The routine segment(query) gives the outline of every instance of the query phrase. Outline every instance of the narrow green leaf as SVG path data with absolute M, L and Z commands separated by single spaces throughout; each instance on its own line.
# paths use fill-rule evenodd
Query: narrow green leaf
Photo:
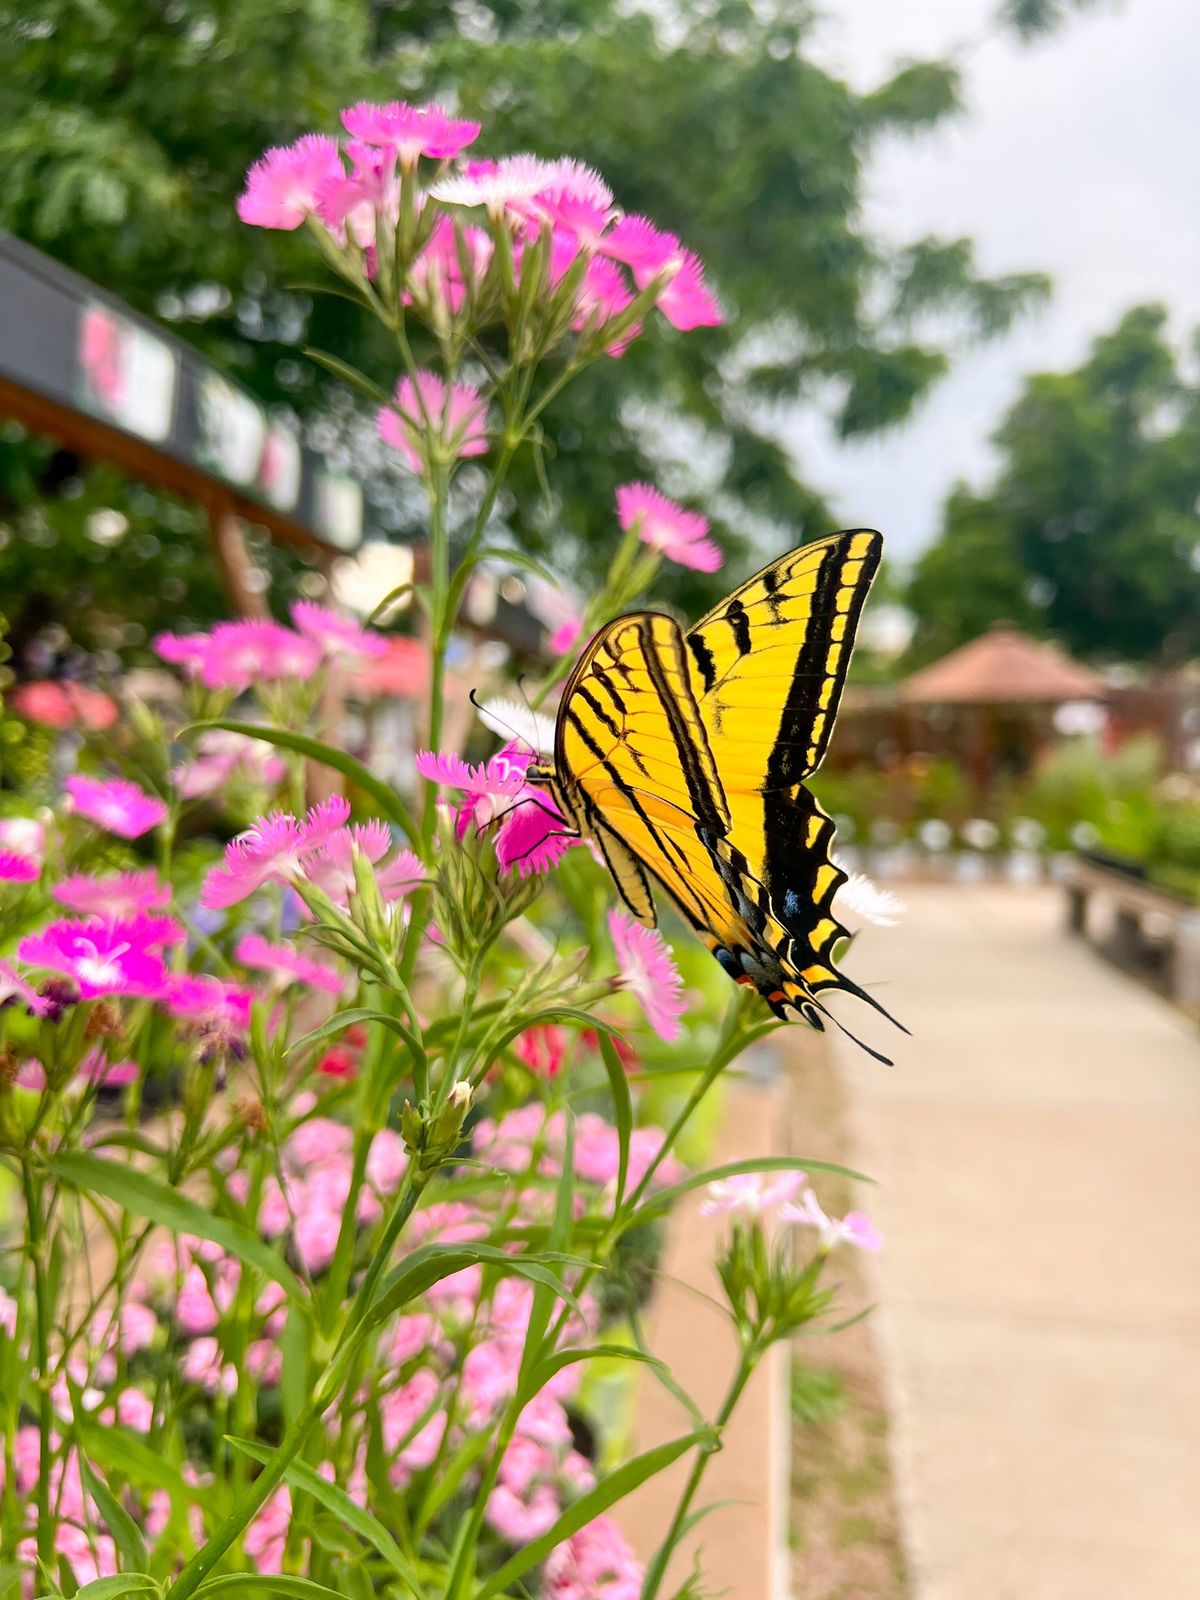
M 369 1512 L 352 1500 L 344 1490 L 322 1477 L 309 1466 L 301 1462 L 293 1462 L 287 1472 L 287 1479 L 293 1486 L 306 1492 L 374 1547 L 406 1584 L 413 1595 L 421 1596 L 420 1581 L 415 1569 L 386 1527 Z M 260 1463 L 268 1463 L 273 1453 L 270 1449 L 248 1440 L 230 1436 L 229 1442 L 237 1449 Z
M 121 1600 L 128 1595 L 152 1593 L 156 1595 L 160 1592 L 158 1584 L 146 1574 L 130 1573 L 94 1580 L 75 1591 L 75 1600 Z M 61 1600 L 60 1595 L 40 1595 L 37 1600 Z
M 289 1307 L 280 1342 L 281 1364 L 280 1388 L 285 1424 L 290 1425 L 303 1409 L 310 1395 L 309 1331 L 307 1319 L 295 1305 Z
M 367 1008 L 351 1008 L 335 1013 L 320 1025 L 293 1041 L 288 1048 L 288 1054 L 342 1032 L 353 1025 L 374 1022 L 381 1024 L 401 1038 L 408 1046 L 422 1066 L 427 1067 L 427 1056 L 422 1044 L 415 1034 L 398 1019 L 384 1012 Z
M 206 1510 L 211 1508 L 212 1491 L 202 1486 L 187 1483 L 178 1469 L 130 1429 L 114 1425 L 102 1425 L 77 1412 L 76 1429 L 89 1457 L 104 1466 L 107 1471 L 117 1473 L 139 1487 L 164 1489 L 174 1502 L 185 1505 L 196 1503 Z
M 527 1544 L 490 1576 L 475 1593 L 473 1600 L 489 1600 L 501 1594 L 525 1573 L 543 1561 L 554 1548 L 650 1478 L 664 1470 L 691 1448 L 708 1442 L 710 1436 L 705 1432 L 693 1432 L 643 1453 L 600 1480 L 592 1489 L 571 1504 L 545 1534 Z
M 379 406 L 391 408 L 395 400 L 355 368 L 335 356 L 308 346 L 303 352 L 305 356 L 323 367 L 332 374 L 356 389 Z
M 95 1502 L 98 1511 L 112 1537 L 126 1569 L 133 1574 L 144 1574 L 150 1565 L 149 1556 L 141 1533 L 131 1517 L 81 1451 L 78 1456 L 82 1485 Z
M 608 1078 L 613 1101 L 615 1123 L 619 1140 L 619 1160 L 614 1212 L 619 1211 L 624 1199 L 628 1174 L 629 1152 L 633 1123 L 633 1112 L 631 1096 L 624 1068 L 610 1038 L 600 1033 L 598 1039 L 601 1054 Z
M 345 1600 L 341 1593 L 307 1578 L 259 1573 L 239 1573 L 215 1577 L 202 1584 L 196 1592 L 198 1597 L 239 1590 L 259 1591 L 289 1597 L 293 1600 Z
M 474 1264 L 501 1265 L 509 1272 L 554 1289 L 556 1296 L 582 1317 L 583 1311 L 576 1299 L 546 1263 L 549 1258 L 511 1255 L 499 1248 L 481 1243 L 466 1243 L 450 1245 L 422 1245 L 385 1279 L 379 1296 L 364 1315 L 368 1325 L 377 1325 L 447 1276 Z M 581 1258 L 559 1257 L 581 1266 L 588 1265 Z
M 100 1195 L 119 1204 L 127 1211 L 169 1229 L 172 1233 L 194 1235 L 218 1244 L 246 1264 L 258 1268 L 279 1283 L 291 1297 L 304 1304 L 306 1291 L 281 1256 L 249 1228 L 227 1218 L 216 1216 L 170 1186 L 133 1167 L 78 1152 L 69 1152 L 46 1158 L 45 1167 L 55 1179 L 86 1194 Z
M 411 843 L 418 840 L 419 832 L 408 810 L 392 788 L 351 755 L 310 736 L 288 730 L 230 719 L 215 719 L 191 724 L 181 731 L 180 738 L 214 729 L 234 732 L 271 743 L 338 771 L 351 782 L 374 800 L 387 820 L 399 827 Z

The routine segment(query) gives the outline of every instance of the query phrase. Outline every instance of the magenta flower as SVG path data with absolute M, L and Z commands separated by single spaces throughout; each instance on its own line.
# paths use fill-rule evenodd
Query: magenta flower
M 346 985 L 344 976 L 334 967 L 305 955 L 289 945 L 271 943 L 260 935 L 251 934 L 243 937 L 235 949 L 235 959 L 243 965 L 269 973 L 281 989 L 296 981 L 334 995 L 343 994 Z
M 248 171 L 245 188 L 237 203 L 237 215 L 247 224 L 273 229 L 294 230 L 315 213 L 318 190 L 324 181 L 342 175 L 343 169 L 337 143 L 334 139 L 319 135 L 306 135 L 290 146 L 269 149 Z
M 40 875 L 40 865 L 26 855 L 8 849 L 0 848 L 0 882 L 25 883 L 35 882 Z
M 812 1189 L 808 1188 L 803 1193 L 798 1203 L 789 1202 L 780 1207 L 780 1219 L 799 1225 L 814 1228 L 818 1233 L 818 1248 L 822 1254 L 827 1254 L 839 1244 L 846 1243 L 875 1254 L 883 1248 L 884 1239 L 866 1214 L 858 1211 L 849 1212 L 841 1219 L 830 1218 L 820 1205 Z
M 45 827 L 34 818 L 14 816 L 0 819 L 0 847 L 33 860 L 40 865 L 43 858 L 45 842 Z
M 559 656 L 570 654 L 578 642 L 583 630 L 583 617 L 573 615 L 566 618 L 556 627 L 546 640 L 546 647 L 550 653 Z
M 203 676 L 211 651 L 211 636 L 202 633 L 181 635 L 165 632 L 157 635 L 152 642 L 155 651 L 161 659 L 177 667 L 190 679 L 198 679 Z
M 362 102 L 341 111 L 342 122 L 352 136 L 370 145 L 395 151 L 400 164 L 406 170 L 413 170 L 422 155 L 436 161 L 455 157 L 479 135 L 481 125 L 477 122 L 452 118 L 440 107 L 434 104 L 417 107 L 401 100 L 381 105 Z
M 668 1043 L 680 1034 L 680 1019 L 686 1009 L 682 979 L 676 968 L 668 946 L 660 931 L 638 924 L 624 911 L 612 910 L 608 917 L 608 926 L 615 948 L 620 974 L 620 986 L 632 992 L 640 1003 L 650 1027 Z
M 153 998 L 161 994 L 168 975 L 156 946 L 161 946 L 178 926 L 166 918 L 136 918 L 107 924 L 65 920 L 50 925 L 39 934 L 26 937 L 18 946 L 18 956 L 30 965 L 57 971 L 73 980 L 83 1000 L 124 996 Z
M 42 998 L 32 986 L 22 978 L 8 962 L 0 959 L 0 1007 L 18 1001 L 24 1004 L 31 1014 L 39 1016 L 46 1015 L 51 1008 L 50 1003 Z
M 464 797 L 456 812 L 456 836 L 461 840 L 472 825 L 478 833 L 498 823 L 493 842 L 498 865 L 507 872 L 516 867 L 522 877 L 552 868 L 576 840 L 544 787 L 527 785 L 525 774 L 532 755 L 511 743 L 486 763 L 472 766 L 453 754 L 420 752 L 414 761 L 418 772 L 431 781 L 461 790 Z
M 789 1201 L 803 1188 L 808 1179 L 800 1172 L 738 1174 L 712 1182 L 707 1187 L 707 1197 L 699 1207 L 700 1215 L 709 1216 L 724 1213 L 740 1214 L 756 1219 Z
M 260 680 L 295 679 L 307 680 L 317 670 L 322 658 L 321 647 L 314 641 L 274 621 L 243 620 L 217 624 L 210 637 L 209 647 L 201 671 L 201 678 L 206 687 L 243 691 Z
M 406 377 L 396 386 L 395 405 L 379 410 L 377 423 L 380 436 L 400 452 L 410 469 L 419 475 L 427 472 L 433 458 L 446 463 L 487 452 L 487 406 L 477 389 L 465 384 L 447 385 L 438 374 L 424 368 L 417 375 L 416 382 Z
M 185 1023 L 198 1042 L 201 1059 L 207 1062 L 229 1053 L 240 1061 L 245 1052 L 244 1035 L 250 1024 L 251 1008 L 255 997 L 252 991 L 207 975 L 186 974 L 170 974 L 157 998 L 176 1017 Z
M 306 863 L 305 876 L 340 906 L 348 907 L 350 897 L 356 890 L 354 871 L 355 851 L 376 867 L 392 847 L 392 837 L 388 826 L 378 818 L 365 823 L 338 829 Z M 378 869 L 375 877 L 385 900 L 398 900 L 424 878 L 425 867 L 411 851 L 401 850 L 394 859 Z
M 627 532 L 637 523 L 638 538 L 676 563 L 699 571 L 712 572 L 719 569 L 723 559 L 721 549 L 708 537 L 709 523 L 701 514 L 687 511 L 648 484 L 632 483 L 617 487 L 616 496 L 619 525 Z
M 100 780 L 76 773 L 66 779 L 64 786 L 73 803 L 74 810 L 105 830 L 125 839 L 135 839 L 160 824 L 169 813 L 165 802 L 148 795 L 135 784 L 122 779 Z
M 657 308 L 682 332 L 696 327 L 719 325 L 722 319 L 717 302 L 704 283 L 702 262 L 694 254 L 683 247 L 675 236 L 661 231 L 645 217 L 628 216 L 619 220 L 598 246 L 602 253 L 629 266 L 639 290 L 644 290 L 661 277 L 663 282 L 656 299 Z
M 270 881 L 287 885 L 304 875 L 307 862 L 349 818 L 350 806 L 342 797 L 334 797 L 309 810 L 303 822 L 290 813 L 276 811 L 261 819 L 226 847 L 223 864 L 209 871 L 201 891 L 200 904 L 208 909 L 225 909 L 247 898 Z
M 293 622 L 300 634 L 318 645 L 327 659 L 345 655 L 355 658 L 379 657 L 388 654 L 388 641 L 383 635 L 363 628 L 351 618 L 340 615 L 313 602 L 304 600 L 293 603 L 290 609 Z
M 377 211 L 394 226 L 399 214 L 399 188 L 395 175 L 395 155 L 372 147 L 364 142 L 351 140 L 347 147 L 354 171 L 348 176 L 339 168 L 336 176 L 330 175 L 319 183 L 316 194 L 316 212 L 320 219 L 340 242 L 344 242 L 347 222 L 357 244 L 365 249 L 374 245 Z
M 170 885 L 161 881 L 153 867 L 138 871 L 129 871 L 102 877 L 80 874 L 69 877 L 52 887 L 51 893 L 62 905 L 79 914 L 113 920 L 136 917 L 140 914 L 163 909 L 169 905 L 172 893 Z

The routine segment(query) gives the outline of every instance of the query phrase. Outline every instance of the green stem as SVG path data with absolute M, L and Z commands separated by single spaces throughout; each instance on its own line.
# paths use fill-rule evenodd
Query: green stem
M 646 1573 L 640 1600 L 655 1600 L 663 1583 L 670 1560 L 683 1535 L 693 1501 L 700 1487 L 710 1456 L 718 1450 L 719 1445 L 700 1447 L 678 1502 L 669 1528 Z M 713 1424 L 718 1433 L 726 1427 L 762 1352 L 753 1343 L 743 1350 L 738 1367 Z
M 365 1319 L 378 1282 L 395 1243 L 417 1204 L 423 1185 L 414 1176 L 415 1163 L 411 1163 L 380 1242 L 352 1305 L 338 1345 L 313 1398 L 295 1419 L 258 1477 L 247 1487 L 210 1540 L 190 1560 L 164 1595 L 164 1600 L 189 1600 L 240 1536 L 280 1483 L 325 1411 L 334 1403 L 358 1352 L 371 1330 Z
M 30 1163 L 26 1159 L 22 1163 L 22 1175 L 27 1224 L 28 1251 L 34 1280 L 36 1325 L 35 1330 L 38 1394 L 39 1464 L 37 1492 L 37 1551 L 40 1564 L 48 1570 L 52 1561 L 55 1542 L 50 1511 L 50 1465 L 53 1412 L 49 1381 L 49 1341 L 50 1311 L 44 1259 L 40 1204 Z

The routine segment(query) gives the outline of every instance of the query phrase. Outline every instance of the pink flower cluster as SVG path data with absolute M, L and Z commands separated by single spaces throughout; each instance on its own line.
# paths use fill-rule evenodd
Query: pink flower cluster
M 351 1187 L 351 1135 L 349 1127 L 318 1114 L 300 1123 L 283 1147 L 283 1183 L 272 1177 L 265 1186 L 259 1218 L 260 1229 L 269 1239 L 288 1235 L 297 1260 L 310 1275 L 324 1271 L 332 1261 Z M 406 1167 L 406 1157 L 400 1135 L 385 1129 L 376 1134 L 367 1159 L 367 1184 L 360 1192 L 356 1216 L 360 1223 L 371 1224 L 380 1218 L 383 1200 L 398 1187 Z M 237 1189 L 245 1176 L 237 1173 L 231 1181 Z
M 621 269 L 627 269 L 634 290 L 640 293 L 657 286 L 653 304 L 681 332 L 721 323 L 719 306 L 705 284 L 702 262 L 673 235 L 659 229 L 647 217 L 623 215 L 614 205 L 612 191 L 599 174 L 574 160 L 543 161 L 526 154 L 493 161 L 477 161 L 433 184 L 430 194 L 445 207 L 484 207 L 495 224 L 504 223 L 515 232 L 514 264 L 519 271 L 524 248 L 545 231 L 550 237 L 551 282 L 556 284 L 576 262 L 586 261 L 576 305 L 575 326 L 580 330 L 598 330 L 633 304 L 634 294 Z M 620 336 L 609 352 L 620 355 L 637 329 L 633 327 Z
M 291 606 L 294 629 L 272 620 L 250 619 L 218 623 L 209 634 L 159 634 L 153 642 L 157 655 L 209 689 L 243 692 L 255 683 L 291 679 L 308 680 L 324 662 L 337 659 L 356 662 L 386 653 L 386 638 L 314 603 L 302 601 Z
M 850 1211 L 841 1219 L 830 1217 L 822 1207 L 805 1174 L 799 1171 L 739 1174 L 709 1183 L 706 1198 L 699 1207 L 700 1214 L 706 1216 L 726 1214 L 756 1222 L 774 1213 L 781 1221 L 813 1229 L 818 1233 L 818 1249 L 824 1255 L 843 1242 L 870 1253 L 883 1249 L 884 1239 L 864 1212 Z
M 459 790 L 463 796 L 455 811 L 456 836 L 461 840 L 472 826 L 477 833 L 490 832 L 498 864 L 505 873 L 516 869 L 522 877 L 552 868 L 578 839 L 568 828 L 546 787 L 528 784 L 526 773 L 534 754 L 511 743 L 485 763 L 472 765 L 451 753 L 419 752 L 415 762 L 417 772 L 430 781 Z
M 545 278 L 536 285 L 533 300 L 547 300 L 570 274 L 571 287 L 563 321 L 613 356 L 622 354 L 641 326 L 624 315 L 642 294 L 680 331 L 718 324 L 722 318 L 697 256 L 646 217 L 621 214 L 603 177 L 569 157 L 551 161 L 523 154 L 492 160 L 471 161 L 455 171 L 435 170 L 430 185 L 413 190 L 413 210 L 422 221 L 422 247 L 408 269 L 402 296 L 436 327 L 461 314 L 465 302 L 480 298 L 489 282 L 501 290 L 496 244 L 500 229 L 508 235 L 503 257 L 518 289 L 534 255 Z M 349 139 L 343 152 L 334 138 L 308 134 L 287 147 L 271 149 L 250 169 L 237 213 L 251 225 L 290 230 L 309 220 L 325 229 L 340 248 L 362 252 L 364 270 L 373 275 L 377 268 L 376 242 L 382 231 L 392 236 L 400 219 L 402 183 L 415 183 L 421 159 L 442 163 L 459 156 L 481 131 L 478 123 L 451 117 L 438 106 L 357 104 L 341 113 Z M 463 209 L 484 211 L 487 228 L 461 222 Z
M 474 1156 L 491 1166 L 520 1175 L 538 1174 L 553 1178 L 561 1172 L 566 1136 L 565 1114 L 560 1111 L 547 1117 L 542 1104 L 533 1101 L 496 1120 L 490 1118 L 480 1119 L 473 1132 Z M 616 1129 L 597 1113 L 582 1113 L 575 1122 L 574 1165 L 577 1177 L 603 1191 L 618 1179 L 621 1142 Z M 662 1148 L 664 1134 L 658 1127 L 636 1127 L 630 1136 L 627 1185 L 631 1189 L 637 1187 Z M 653 1183 L 670 1186 L 684 1175 L 679 1162 L 669 1156 L 655 1168 Z
M 424 879 L 425 867 L 410 849 L 392 851 L 392 838 L 388 826 L 379 820 L 348 826 L 350 807 L 342 797 L 334 797 L 310 809 L 303 819 L 279 810 L 260 819 L 226 847 L 223 863 L 209 872 L 201 892 L 201 904 L 210 909 L 226 909 L 250 897 L 269 882 L 291 887 L 300 882 L 312 883 L 344 908 L 355 888 L 354 861 L 357 852 L 376 868 L 376 879 L 385 902 L 399 901 Z
M 223 729 L 209 729 L 198 738 L 194 757 L 173 770 L 171 776 L 180 797 L 189 800 L 207 798 L 224 793 L 230 785 L 239 780 L 260 789 L 273 790 L 282 780 L 286 772 L 285 763 L 267 742 Z
M 611 1518 L 602 1516 L 587 1524 L 550 1554 L 543 1575 L 543 1600 L 640 1600 L 644 1572 L 619 1527 Z

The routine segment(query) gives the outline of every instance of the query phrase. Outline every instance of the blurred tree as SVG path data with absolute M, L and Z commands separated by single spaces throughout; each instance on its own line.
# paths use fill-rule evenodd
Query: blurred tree
M 914 665 L 934 658 L 1001 618 L 1059 638 L 1072 653 L 1097 660 L 1166 661 L 1183 659 L 1200 649 L 1200 532 L 1195 513 L 1200 490 L 1200 390 L 1185 382 L 1164 332 L 1166 311 L 1154 305 L 1131 309 L 1112 332 L 1097 339 L 1087 360 L 1073 372 L 1032 376 L 995 436 L 1004 460 L 992 489 L 978 495 L 960 485 L 947 501 L 942 535 L 919 561 L 906 595 L 918 623 L 909 657 Z
M 582 582 L 608 560 L 615 483 L 649 473 L 710 513 L 739 567 L 747 544 L 776 547 L 826 530 L 830 515 L 781 440 L 786 408 L 809 402 L 830 409 L 844 437 L 896 424 L 946 368 L 948 344 L 1001 332 L 1047 285 L 1037 274 L 981 279 L 967 241 L 922 240 L 897 251 L 868 236 L 859 214 L 864 166 L 878 140 L 928 131 L 959 108 L 958 74 L 949 62 L 911 62 L 871 92 L 858 94 L 812 59 L 813 12 L 806 0 L 718 0 L 642 11 L 613 0 L 239 0 L 0 0 L 0 40 L 7 66 L 6 116 L 0 131 L 0 223 L 176 328 L 270 403 L 284 403 L 328 433 L 332 412 L 345 438 L 346 395 L 298 354 L 306 343 L 329 350 L 389 382 L 394 363 L 376 328 L 345 303 L 295 286 L 320 275 L 303 236 L 268 234 L 238 224 L 232 207 L 246 168 L 265 146 L 337 124 L 337 108 L 361 96 L 450 97 L 485 121 L 485 148 L 575 153 L 605 170 L 626 209 L 646 211 L 708 259 L 731 326 L 677 337 L 667 328 L 574 384 L 548 416 L 557 499 L 547 504 L 531 467 L 517 474 L 503 510 L 517 539 L 570 556 Z M 416 531 L 419 508 L 383 473 L 368 485 L 383 521 L 401 534 Z M 699 576 L 672 594 L 695 607 L 711 592 Z M 1010 14 L 996 24 L 1026 29 L 1029 19 Z M 0 556 L 5 596 L 15 578 Z

